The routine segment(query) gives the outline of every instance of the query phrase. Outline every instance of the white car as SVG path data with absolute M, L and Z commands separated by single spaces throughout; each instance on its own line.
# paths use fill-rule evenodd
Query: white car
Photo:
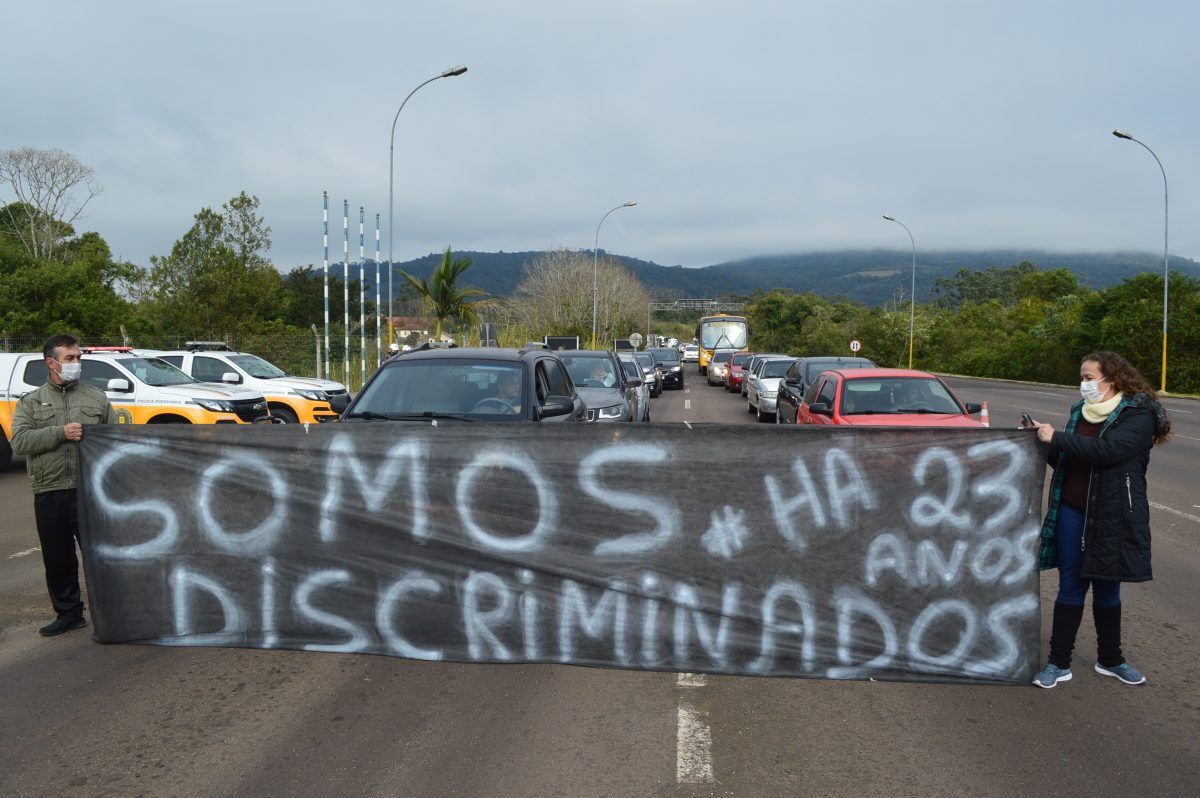
M 758 421 L 776 421 L 778 388 L 782 379 L 796 358 L 775 358 L 761 360 L 746 377 L 747 386 L 747 412 L 756 414 Z
M 272 418 L 285 423 L 317 423 L 337 420 L 344 405 L 340 409 L 334 404 L 349 398 L 346 386 L 340 383 L 321 379 L 291 376 L 264 359 L 252 354 L 221 349 L 203 348 L 190 348 L 186 351 L 156 352 L 155 356 L 170 363 L 193 377 L 202 381 L 238 385 L 255 390 L 266 397 Z
M 692 362 L 697 364 L 699 361 L 699 347 L 695 345 L 688 345 L 683 348 L 682 359 L 684 363 Z

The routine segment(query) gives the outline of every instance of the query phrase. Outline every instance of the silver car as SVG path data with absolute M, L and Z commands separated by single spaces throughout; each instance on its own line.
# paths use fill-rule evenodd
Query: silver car
M 636 410 L 634 418 L 639 421 L 650 422 L 650 398 L 649 387 L 643 376 L 643 369 L 632 352 L 622 352 L 618 356 L 625 373 L 628 382 L 636 388 L 637 396 Z
M 707 375 L 707 380 L 709 385 L 724 385 L 728 371 L 730 361 L 733 355 L 740 350 L 730 349 L 717 349 L 714 352 L 709 364 Z
M 635 357 L 642 368 L 644 376 L 644 380 L 648 383 L 650 396 L 655 399 L 663 393 L 663 375 L 659 364 L 654 355 L 647 351 L 635 352 Z
M 780 382 L 795 359 L 791 358 L 774 358 L 760 360 L 747 375 L 746 380 L 749 384 L 747 388 L 747 412 L 756 414 L 758 421 L 775 421 L 777 395 Z

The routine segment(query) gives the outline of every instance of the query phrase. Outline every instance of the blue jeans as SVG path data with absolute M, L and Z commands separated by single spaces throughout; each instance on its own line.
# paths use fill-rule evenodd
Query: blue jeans
M 1085 519 L 1084 513 L 1064 503 L 1060 503 L 1055 531 L 1058 565 L 1060 581 L 1057 599 L 1059 603 L 1078 606 L 1084 605 L 1089 584 L 1093 591 L 1093 607 L 1107 607 L 1120 605 L 1120 582 L 1115 580 L 1092 580 L 1081 577 L 1083 561 L 1082 539 Z

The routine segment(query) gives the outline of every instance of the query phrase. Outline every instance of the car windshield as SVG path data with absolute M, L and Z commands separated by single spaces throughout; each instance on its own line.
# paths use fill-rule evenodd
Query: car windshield
M 636 355 L 637 360 L 643 367 L 652 368 L 656 365 L 654 357 L 648 353 L 643 352 Z
M 678 363 L 681 359 L 678 351 L 674 349 L 654 349 L 651 353 L 657 361 L 667 363 Z
M 187 384 L 199 382 L 181 370 L 170 364 L 158 358 L 120 358 L 117 362 L 133 373 L 138 380 L 148 385 L 157 387 Z
M 820 374 L 828 370 L 839 370 L 848 369 L 871 368 L 875 367 L 872 363 L 860 361 L 826 361 L 822 362 L 809 363 L 806 367 L 805 376 L 805 383 L 810 384 Z
M 729 361 L 733 353 L 726 351 L 718 351 L 713 354 L 712 361 L 714 363 L 725 363 Z
M 747 341 L 746 332 L 746 324 L 744 320 L 730 320 L 726 321 L 714 321 L 704 322 L 701 327 L 702 345 L 706 348 L 714 348 L 719 346 L 739 349 L 745 346 Z
M 745 352 L 740 352 L 733 355 L 731 359 L 731 365 L 738 366 L 744 366 L 749 363 L 753 356 L 751 353 Z
M 228 359 L 254 378 L 269 379 L 285 377 L 285 373 L 270 363 L 254 355 L 240 354 L 228 356 Z
M 760 378 L 782 378 L 792 363 L 794 361 L 788 360 L 767 360 L 764 364 L 759 374 Z
M 925 378 L 895 378 L 879 379 L 845 379 L 841 403 L 841 415 L 919 413 L 960 414 L 964 411 L 945 387 L 937 379 Z
M 608 388 L 617 386 L 620 381 L 617 376 L 611 357 L 603 356 L 562 355 L 561 358 L 567 368 L 572 380 L 577 387 Z
M 406 361 L 402 357 L 393 360 L 363 390 L 355 404 L 351 416 L 362 414 L 378 414 L 391 418 L 412 418 L 426 414 L 443 415 L 464 415 L 490 420 L 520 420 L 525 400 L 521 365 L 496 361 L 459 359 Z

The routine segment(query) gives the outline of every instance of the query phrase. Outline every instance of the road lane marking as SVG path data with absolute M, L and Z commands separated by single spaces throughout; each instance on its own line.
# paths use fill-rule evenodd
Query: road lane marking
M 686 410 L 690 410 L 691 408 L 691 403 L 690 398 L 689 400 L 685 400 L 684 409 Z
M 7 559 L 12 559 L 24 557 L 32 553 L 41 551 L 41 547 L 35 547 L 10 555 Z
M 688 429 L 692 429 L 692 425 L 688 421 L 684 420 L 683 422 Z
M 1184 512 L 1168 506 L 1153 502 L 1150 502 L 1150 506 L 1156 509 L 1168 512 L 1194 522 L 1200 524 L 1200 516 L 1195 515 Z
M 1184 435 L 1177 433 L 1172 432 L 1172 437 L 1178 437 L 1187 439 L 1191 440 L 1200 441 L 1200 438 Z
M 707 684 L 707 676 L 703 674 L 686 673 L 682 672 L 677 674 L 677 686 L 684 688 L 692 688 L 705 687 Z
M 1166 408 L 1172 413 L 1178 413 L 1191 414 L 1195 412 L 1195 411 L 1184 410 L 1176 408 Z
M 1047 396 L 1052 396 L 1058 398 L 1071 398 L 1070 395 L 1066 395 L 1041 391 L 1028 391 L 1031 393 L 1039 394 Z
M 681 702 L 678 708 L 677 723 L 677 784 L 694 784 L 713 783 L 714 779 L 711 757 L 711 731 L 702 718 L 698 710 L 685 703 Z

